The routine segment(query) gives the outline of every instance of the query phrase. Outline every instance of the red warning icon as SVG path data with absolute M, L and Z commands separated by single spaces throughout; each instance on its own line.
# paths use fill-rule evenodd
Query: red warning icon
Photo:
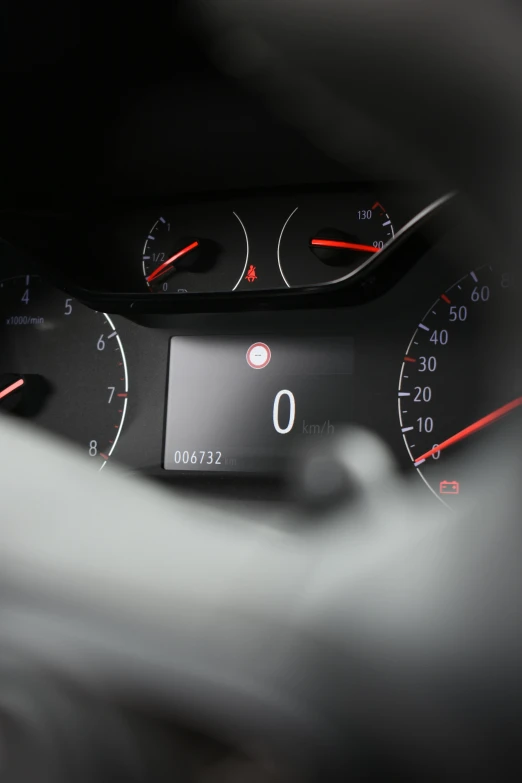
M 252 265 L 251 264 L 245 276 L 245 279 L 250 283 L 251 283 L 255 282 L 258 278 L 257 274 L 256 273 L 256 266 Z

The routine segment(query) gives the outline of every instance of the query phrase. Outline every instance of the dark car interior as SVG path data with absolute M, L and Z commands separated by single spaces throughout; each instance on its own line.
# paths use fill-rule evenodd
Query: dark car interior
M 520 432 L 522 397 L 519 185 L 522 120 L 522 13 L 515 3 L 393 0 L 195 0 L 58 6 L 6 0 L 2 13 L 2 172 L 0 184 L 0 400 L 3 450 L 0 564 L 0 769 L 4 780 L 87 781 L 291 781 L 519 779 L 518 732 L 522 690 L 520 671 Z

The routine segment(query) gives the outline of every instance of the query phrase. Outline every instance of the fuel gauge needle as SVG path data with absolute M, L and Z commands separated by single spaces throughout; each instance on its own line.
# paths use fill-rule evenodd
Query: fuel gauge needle
M 380 248 L 363 244 L 344 241 L 319 238 L 313 238 L 309 241 L 312 246 L 329 247 L 333 248 L 355 250 L 370 253 L 374 253 L 378 252 Z
M 148 284 L 150 283 L 168 271 L 178 259 L 186 255 L 199 246 L 199 241 L 194 241 L 180 250 L 165 261 L 150 274 L 146 279 Z
M 0 400 L 8 396 L 15 391 L 23 386 L 25 382 L 23 378 L 21 378 L 0 391 Z
M 413 461 L 416 467 L 434 454 L 447 448 L 477 432 L 493 423 L 522 405 L 522 397 L 518 397 L 484 417 L 465 428 L 420 456 Z

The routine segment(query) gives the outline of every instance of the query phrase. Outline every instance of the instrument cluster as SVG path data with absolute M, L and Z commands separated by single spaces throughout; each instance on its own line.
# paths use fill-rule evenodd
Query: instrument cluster
M 281 483 L 301 449 L 354 424 L 370 428 L 386 441 L 403 471 L 414 470 L 425 487 L 449 509 L 466 497 L 466 488 L 452 466 L 453 455 L 475 444 L 490 424 L 502 427 L 520 412 L 522 378 L 515 364 L 510 384 L 490 384 L 499 346 L 519 331 L 505 324 L 513 316 L 512 293 L 518 286 L 518 271 L 491 259 L 468 258 L 465 224 L 439 221 L 449 204 L 454 216 L 459 202 L 447 195 L 409 215 L 404 201 L 377 200 L 377 188 L 346 193 L 284 194 L 271 201 L 264 196 L 185 206 L 116 216 L 87 233 L 86 255 L 106 270 L 116 257 L 117 279 L 107 272 L 105 291 L 80 285 L 71 254 L 30 258 L 4 244 L 0 282 L 0 406 L 6 415 L 16 416 L 74 443 L 89 463 L 101 469 L 110 461 L 173 484 L 230 486 L 234 495 L 253 493 L 260 482 Z M 297 305 L 277 294 L 296 290 L 307 292 Z M 229 299 L 210 299 L 223 290 Z M 118 280 L 119 291 L 106 290 Z M 159 311 L 147 303 L 163 302 Z

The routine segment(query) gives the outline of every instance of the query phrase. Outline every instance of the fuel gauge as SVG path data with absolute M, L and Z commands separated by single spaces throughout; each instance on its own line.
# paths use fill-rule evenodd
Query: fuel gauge
M 145 239 L 142 260 L 145 282 L 149 290 L 154 293 L 214 292 L 235 290 L 247 272 L 249 251 L 248 237 L 245 226 L 236 211 L 218 215 L 180 213 L 170 218 L 161 216 L 157 219 Z

